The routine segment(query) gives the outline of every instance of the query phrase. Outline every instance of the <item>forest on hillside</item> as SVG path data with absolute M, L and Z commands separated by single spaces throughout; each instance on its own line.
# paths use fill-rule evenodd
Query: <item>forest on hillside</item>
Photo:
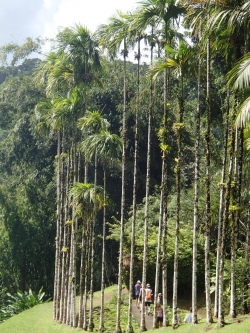
M 44 290 L 54 301 L 54 319 L 72 326 L 93 331 L 93 292 L 101 289 L 100 331 L 104 331 L 104 287 L 118 283 L 116 332 L 121 333 L 120 322 L 122 297 L 121 292 L 124 285 L 129 289 L 128 333 L 132 332 L 131 309 L 135 282 L 140 279 L 143 285 L 150 282 L 155 295 L 162 292 L 164 314 L 163 325 L 177 327 L 177 313 L 178 299 L 185 297 L 192 299 L 193 323 L 197 323 L 197 295 L 204 295 L 206 303 L 206 322 L 211 323 L 217 317 L 219 326 L 223 326 L 225 313 L 235 318 L 239 312 L 248 313 L 250 304 L 249 275 L 250 217 L 249 183 L 250 179 L 249 156 L 250 139 L 249 116 L 249 1 L 198 1 L 144 0 L 133 13 L 118 12 L 94 33 L 79 24 L 59 31 L 45 57 L 39 57 L 44 41 L 27 37 L 23 46 L 12 43 L 0 46 L 0 303 L 5 305 L 7 293 L 14 293 L 18 290 Z M 168 315 L 169 305 L 173 310 L 171 319 Z M 141 325 L 141 331 L 145 330 L 145 317 Z M 76 308 L 76 295 L 80 295 L 79 304 Z M 133 63 L 127 58 L 134 53 Z M 90 308 L 88 317 L 86 313 L 87 302 Z

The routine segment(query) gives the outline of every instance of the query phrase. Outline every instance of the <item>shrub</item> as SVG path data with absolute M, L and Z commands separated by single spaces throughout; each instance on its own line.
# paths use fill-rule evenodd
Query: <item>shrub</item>
M 16 314 L 17 314 L 36 305 L 40 304 L 44 302 L 43 299 L 45 295 L 46 294 L 42 291 L 42 287 L 37 294 L 30 289 L 29 288 L 29 292 L 25 292 L 23 293 L 20 291 L 13 295 L 6 293 L 9 298 L 7 301 L 7 305 L 0 308 L 0 322 L 2 322 Z M 46 302 L 50 300 L 49 298 Z

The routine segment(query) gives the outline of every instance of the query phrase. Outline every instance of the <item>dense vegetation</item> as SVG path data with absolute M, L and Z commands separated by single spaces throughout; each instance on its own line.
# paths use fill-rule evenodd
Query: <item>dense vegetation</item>
M 10 44 L 0 48 L 3 65 L 0 69 L 0 254 L 1 305 L 5 305 L 7 292 L 14 293 L 31 289 L 38 292 L 43 285 L 47 297 L 54 297 L 54 319 L 75 327 L 93 330 L 93 291 L 101 290 L 100 332 L 104 330 L 103 314 L 104 310 L 103 294 L 105 285 L 118 284 L 117 302 L 116 333 L 120 332 L 121 300 L 122 282 L 130 291 L 127 331 L 131 332 L 131 306 L 134 282 L 139 278 L 145 284 L 149 279 L 155 293 L 163 292 L 164 326 L 177 326 L 176 311 L 179 297 L 192 298 L 193 322 L 197 323 L 197 296 L 205 291 L 207 324 L 217 317 L 219 326 L 223 326 L 225 312 L 234 317 L 240 312 L 247 313 L 249 308 L 249 248 L 250 244 L 249 195 L 249 156 L 248 49 L 248 1 L 224 8 L 203 2 L 176 2 L 167 0 L 147 0 L 131 14 L 118 13 L 92 35 L 88 29 L 78 25 L 60 30 L 46 59 L 29 59 L 28 55 L 42 46 L 40 41 L 27 40 L 23 46 Z M 181 16 L 188 33 L 181 34 L 176 24 Z M 135 63 L 129 62 L 126 56 L 136 48 Z M 76 310 L 76 297 L 79 293 L 79 315 Z M 150 58 L 145 64 L 142 60 L 145 51 Z M 90 311 L 86 317 L 87 298 L 90 302 Z M 167 311 L 169 304 L 173 310 L 171 319 Z M 3 62 L 9 58 L 13 59 L 11 65 Z M 141 50 L 144 39 L 147 49 Z

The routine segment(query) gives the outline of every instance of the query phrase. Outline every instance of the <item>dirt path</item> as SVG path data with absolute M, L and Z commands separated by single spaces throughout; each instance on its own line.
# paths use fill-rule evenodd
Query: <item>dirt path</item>
M 135 304 L 135 301 L 133 301 L 132 304 L 132 313 L 140 327 L 141 321 L 141 314 L 140 309 L 137 308 Z M 145 315 L 145 325 L 147 329 L 148 330 L 152 329 L 153 323 L 153 316 L 152 314 L 150 315 Z M 151 305 L 151 311 L 153 311 L 153 305 Z

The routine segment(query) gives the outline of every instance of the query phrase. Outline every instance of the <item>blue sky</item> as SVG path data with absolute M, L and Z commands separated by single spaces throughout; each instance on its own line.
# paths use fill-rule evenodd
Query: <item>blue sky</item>
M 48 37 L 50 38 L 55 36 L 59 28 L 69 26 L 73 26 L 76 22 L 85 26 L 93 33 L 99 25 L 107 23 L 109 17 L 115 14 L 116 10 L 120 10 L 124 12 L 134 10 L 140 1 L 134 0 L 0 0 L 0 46 L 10 42 L 21 44 L 25 41 L 26 37 L 36 38 L 37 37 Z

